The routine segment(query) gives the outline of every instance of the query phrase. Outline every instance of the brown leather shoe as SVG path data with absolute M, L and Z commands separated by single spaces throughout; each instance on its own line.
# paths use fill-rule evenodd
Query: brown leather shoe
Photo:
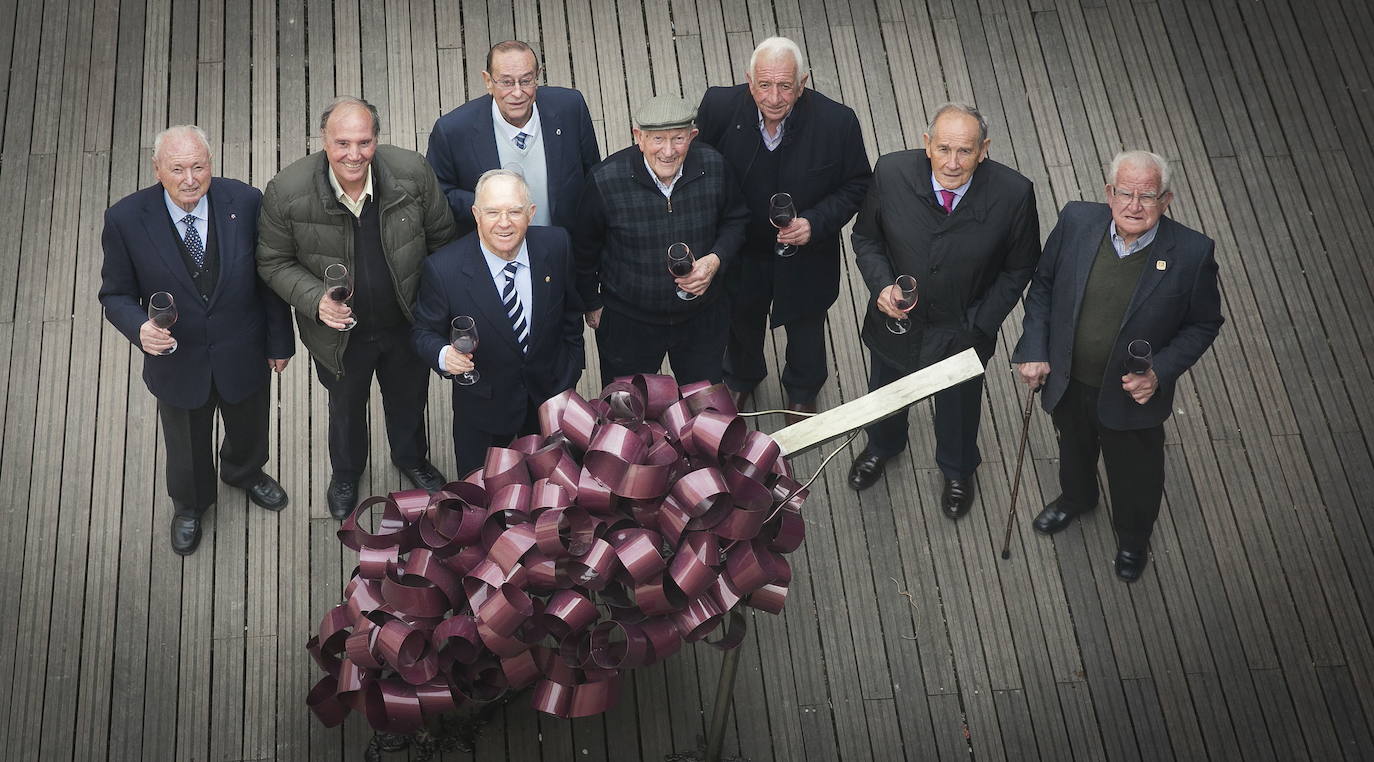
M 788 405 L 787 410 L 798 413 L 815 414 L 817 409 L 814 403 L 792 403 Z M 791 425 L 806 419 L 810 415 L 795 415 L 788 413 L 783 416 L 787 425 Z

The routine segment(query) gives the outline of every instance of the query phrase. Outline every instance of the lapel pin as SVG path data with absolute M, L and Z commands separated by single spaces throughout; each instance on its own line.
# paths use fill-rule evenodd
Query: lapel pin
M 545 279 L 544 279 L 546 283 L 551 282 L 551 277 L 547 275 L 546 275 Z
M 236 214 L 232 213 L 229 216 L 231 220 L 235 220 L 236 218 Z
M 556 128 L 555 130 L 555 134 L 557 135 L 561 135 L 561 128 Z
M 1157 260 L 1155 264 L 1157 271 L 1165 271 L 1167 268 L 1167 263 L 1163 260 Z

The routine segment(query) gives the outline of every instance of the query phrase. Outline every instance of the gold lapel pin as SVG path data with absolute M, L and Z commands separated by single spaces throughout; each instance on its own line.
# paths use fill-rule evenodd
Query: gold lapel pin
M 545 280 L 546 283 L 551 282 L 551 277 L 546 275 Z
M 1157 260 L 1155 264 L 1157 271 L 1165 271 L 1167 268 L 1167 263 L 1163 260 Z

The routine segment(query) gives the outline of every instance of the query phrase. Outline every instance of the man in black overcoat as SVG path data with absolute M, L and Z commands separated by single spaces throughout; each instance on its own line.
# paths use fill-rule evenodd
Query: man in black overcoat
M 971 105 L 947 104 L 938 109 L 924 138 L 925 151 L 911 150 L 885 155 L 878 160 L 873 183 L 851 236 L 858 264 L 872 295 L 861 335 L 872 353 L 870 391 L 972 346 L 985 364 L 994 352 L 997 332 L 1031 277 L 1040 253 L 1038 221 L 1032 183 L 1013 169 L 987 158 L 989 142 L 985 120 Z M 934 395 L 936 462 L 943 475 L 942 510 L 949 518 L 959 519 L 970 509 L 974 495 L 976 469 L 981 461 L 977 443 L 983 382 L 980 376 Z M 872 485 L 883 472 L 885 461 L 903 450 L 908 442 L 905 411 L 868 427 L 868 444 L 850 468 L 849 484 L 860 491 Z M 894 279 L 903 274 L 916 277 L 920 298 L 909 314 L 911 329 L 901 335 L 890 331 L 887 321 L 903 317 L 895 302 Z
M 838 295 L 840 275 L 840 231 L 861 206 L 872 175 L 855 111 L 807 87 L 806 59 L 794 41 L 774 36 L 761 42 L 751 56 L 745 84 L 708 89 L 697 110 L 701 139 L 720 151 L 735 172 L 751 215 L 736 271 L 727 279 L 732 309 L 730 332 L 724 364 L 724 381 L 742 402 L 767 374 L 763 340 L 771 306 L 771 325 L 787 328 L 786 358 L 781 378 L 791 410 L 814 413 L 816 398 L 828 375 L 824 333 L 827 311 Z M 797 217 L 780 230 L 769 223 L 769 198 L 780 192 L 791 194 Z M 786 257 L 776 254 L 777 245 L 789 246 Z

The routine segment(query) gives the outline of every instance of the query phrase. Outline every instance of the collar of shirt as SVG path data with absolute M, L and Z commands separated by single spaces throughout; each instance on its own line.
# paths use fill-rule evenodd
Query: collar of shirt
M 951 206 L 951 209 L 957 208 L 962 199 L 969 189 L 972 182 L 972 176 L 970 179 L 959 187 L 951 190 L 954 194 L 954 199 Z M 933 171 L 930 179 L 937 203 L 943 207 L 943 198 L 939 192 L 943 190 L 949 190 L 940 185 Z
M 174 224 L 178 225 L 177 229 L 184 239 L 185 229 L 179 225 L 187 214 L 195 215 L 198 232 L 204 241 L 205 236 L 205 224 L 208 220 L 208 193 L 200 198 L 193 210 L 188 212 L 176 204 L 171 198 L 169 193 L 164 189 L 164 200 L 169 214 Z
M 1110 237 L 1118 258 L 1124 258 L 1144 248 L 1152 243 L 1156 236 L 1159 226 L 1158 222 L 1129 245 L 1125 242 L 1124 238 L 1117 234 L 1116 226 L 1114 219 L 1110 225 Z
M 756 108 L 758 115 L 758 124 L 761 135 L 766 148 L 770 151 L 776 150 L 782 141 L 787 118 L 786 116 L 778 125 L 776 136 L 770 136 L 765 125 L 765 121 L 761 111 Z
M 359 198 L 355 201 L 343 190 L 331 166 L 328 169 L 328 179 L 337 199 L 356 217 L 360 217 L 362 211 L 368 200 L 374 193 L 373 176 L 369 165 L 364 187 Z
M 492 278 L 498 284 L 498 288 L 504 285 L 504 276 L 503 271 L 510 260 L 504 259 L 492 252 L 479 240 L 479 247 L 486 261 Z M 531 266 L 526 241 L 522 241 L 520 248 L 513 260 L 528 270 Z M 517 273 L 521 271 L 518 267 Z
M 647 157 L 644 157 L 644 164 L 649 176 L 654 182 L 665 197 L 671 198 L 671 194 L 676 182 L 682 177 L 685 165 L 685 160 L 680 164 L 678 169 L 672 180 L 667 183 L 662 182 L 649 164 Z
M 505 120 L 500 111 L 494 97 L 491 106 L 493 123 L 499 137 L 503 138 L 514 147 L 516 137 L 521 131 L 531 137 L 538 135 L 540 127 L 540 119 L 537 104 L 532 104 L 530 118 L 523 127 L 516 127 Z M 528 150 L 529 141 L 526 145 Z

